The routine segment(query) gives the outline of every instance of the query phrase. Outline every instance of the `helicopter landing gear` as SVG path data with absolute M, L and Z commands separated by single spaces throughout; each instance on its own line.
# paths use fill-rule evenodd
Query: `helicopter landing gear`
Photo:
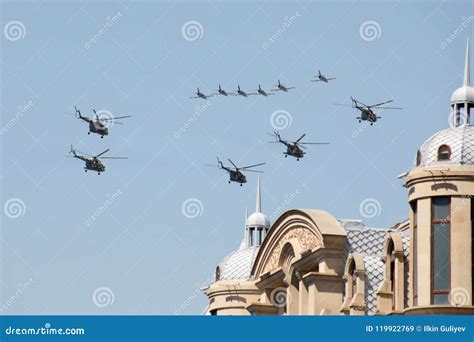
M 90 132 L 88 132 L 88 135 L 90 135 Z
M 98 175 L 100 175 L 100 172 L 98 172 Z
M 103 139 L 104 137 L 102 134 L 101 138 Z
M 285 155 L 285 157 L 286 159 L 288 155 Z
M 232 181 L 228 181 L 229 185 L 231 182 Z
M 370 123 L 371 127 L 373 124 L 374 123 Z
M 359 123 L 361 123 L 361 120 L 359 120 Z
M 243 185 L 244 184 L 240 184 L 241 188 Z
M 86 172 L 87 172 L 87 169 L 83 170 Z
M 297 161 L 299 161 L 299 158 L 297 158 Z

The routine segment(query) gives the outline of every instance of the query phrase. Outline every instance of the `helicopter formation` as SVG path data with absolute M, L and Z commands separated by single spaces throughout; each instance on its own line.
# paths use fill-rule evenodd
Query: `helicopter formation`
M 268 92 L 262 88 L 259 83 L 257 92 L 247 92 L 241 89 L 239 84 L 235 92 L 229 92 L 223 89 L 220 83 L 217 92 L 206 95 L 197 88 L 196 96 L 190 98 L 196 98 L 207 99 L 214 96 L 239 96 L 246 97 L 254 95 L 258 95 L 266 97 L 271 95 L 275 95 L 276 92 L 287 92 L 296 87 L 292 86 L 290 87 L 283 85 L 279 79 L 278 84 Z M 303 142 L 302 140 L 306 137 L 306 133 L 302 135 L 294 141 L 283 139 L 278 131 L 268 134 L 275 137 L 275 141 L 268 142 L 285 145 L 286 149 L 283 153 L 285 157 L 294 157 L 298 161 L 304 157 L 306 153 L 306 149 L 305 145 L 327 145 L 327 142 Z M 342 106 L 350 106 L 360 112 L 360 116 L 355 117 L 359 122 L 366 121 L 373 125 L 381 116 L 374 110 L 385 109 L 403 109 L 399 107 L 387 107 L 386 104 L 393 102 L 393 100 L 389 100 L 372 105 L 367 105 L 351 97 L 351 104 L 335 104 Z M 265 163 L 261 163 L 243 167 L 237 167 L 235 163 L 228 159 L 232 166 L 225 166 L 217 156 L 217 165 L 204 164 L 208 166 L 216 167 L 223 170 L 229 174 L 229 179 L 228 183 L 235 182 L 241 186 L 247 182 L 244 172 L 254 172 L 261 173 L 264 171 L 254 170 L 252 168 L 265 165 Z M 318 69 L 318 73 L 310 82 L 317 82 L 328 83 L 336 79 L 335 77 L 330 77 L 323 74 Z
M 74 105 L 75 113 L 70 113 L 66 112 L 66 114 L 75 115 L 77 119 L 79 119 L 87 123 L 89 128 L 88 135 L 92 133 L 99 135 L 101 139 L 109 135 L 109 128 L 106 124 L 124 124 L 118 121 L 118 120 L 131 117 L 130 115 L 117 117 L 101 118 L 98 112 L 94 108 L 93 111 L 94 115 L 90 118 L 82 115 L 81 111 Z M 85 162 L 84 172 L 91 171 L 97 172 L 98 175 L 105 171 L 105 166 L 100 159 L 129 159 L 126 157 L 108 157 L 102 156 L 111 150 L 108 149 L 94 156 L 88 154 L 74 149 L 71 144 L 69 153 L 73 156 L 66 156 L 81 160 Z

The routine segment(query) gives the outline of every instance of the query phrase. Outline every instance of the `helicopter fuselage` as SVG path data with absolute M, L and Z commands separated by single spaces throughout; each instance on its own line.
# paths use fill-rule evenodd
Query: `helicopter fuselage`
M 304 157 L 305 152 L 297 146 L 293 144 L 287 144 L 287 152 L 283 154 L 288 155 L 299 159 Z
M 229 170 L 230 181 L 228 182 L 236 182 L 242 184 L 246 183 L 247 181 L 246 176 L 242 173 L 239 171 L 233 170 Z
M 362 107 L 357 106 L 356 108 L 361 111 L 361 116 L 356 119 L 359 119 L 359 122 L 363 121 L 367 121 L 371 123 L 371 124 L 376 122 L 378 118 L 376 113 L 372 110 L 370 108 Z
M 84 166 L 85 171 L 89 170 L 99 172 L 97 173 L 103 172 L 105 171 L 105 167 L 101 161 L 96 158 L 88 158 L 86 159 L 85 160 L 85 168 Z

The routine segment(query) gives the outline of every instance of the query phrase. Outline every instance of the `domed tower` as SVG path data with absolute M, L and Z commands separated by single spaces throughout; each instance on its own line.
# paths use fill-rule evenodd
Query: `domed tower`
M 216 268 L 213 282 L 207 287 L 203 289 L 209 298 L 208 313 L 212 315 L 248 315 L 249 313 L 245 308 L 247 304 L 258 300 L 260 293 L 254 283 L 251 275 L 251 271 L 260 247 L 267 232 L 271 226 L 269 218 L 261 212 L 261 198 L 260 179 L 259 177 L 257 182 L 256 205 L 256 212 L 248 216 L 246 213 L 245 231 L 243 240 L 238 250 L 232 252 L 222 259 L 222 260 Z
M 257 184 L 256 199 L 256 208 L 255 212 L 246 218 L 245 231 L 245 237 L 246 247 L 257 246 L 261 245 L 271 225 L 269 218 L 261 212 L 261 204 L 260 181 L 260 177 L 258 176 Z
M 411 210 L 410 215 L 410 237 L 409 270 L 410 277 L 409 308 L 404 311 L 408 314 L 473 314 L 473 272 L 474 256 L 473 252 L 474 190 L 474 127 L 470 123 L 470 112 L 474 105 L 474 90 L 469 83 L 469 44 L 466 50 L 463 86 L 456 90 L 451 97 L 451 127 L 434 134 L 418 149 L 412 169 L 405 178 Z

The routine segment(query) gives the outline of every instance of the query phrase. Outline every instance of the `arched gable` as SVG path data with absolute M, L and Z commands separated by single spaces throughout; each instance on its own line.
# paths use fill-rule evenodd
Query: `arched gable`
M 338 243 L 343 244 L 345 240 L 346 233 L 333 216 L 324 211 L 308 209 L 291 209 L 282 214 L 271 227 L 259 251 L 251 273 L 257 278 L 262 274 L 275 269 L 279 267 L 282 259 L 282 254 L 285 246 L 290 245 L 295 256 L 297 258 L 304 252 L 324 247 L 329 243 L 331 245 L 334 238 L 344 237 L 344 239 L 339 239 Z

